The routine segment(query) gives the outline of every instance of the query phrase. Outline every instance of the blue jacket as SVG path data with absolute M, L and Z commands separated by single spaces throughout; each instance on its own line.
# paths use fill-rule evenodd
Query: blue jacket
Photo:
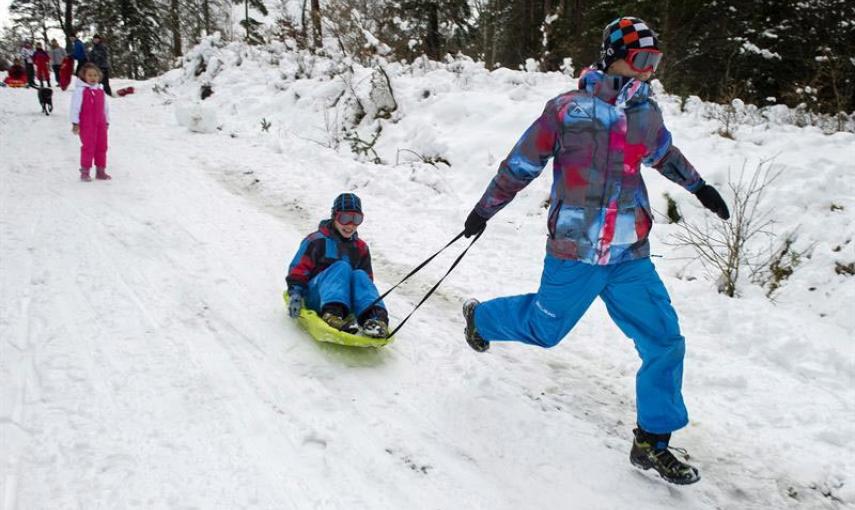
M 640 172 L 640 163 L 654 167 L 664 176 L 691 191 L 697 191 L 705 182 L 672 142 L 671 135 L 664 125 L 661 110 L 652 99 L 649 84 L 633 80 L 624 84 L 596 70 L 590 70 L 580 78 L 579 90 L 568 92 L 550 100 L 539 118 L 529 127 L 504 161 L 475 208 L 475 212 L 485 218 L 490 218 L 509 203 L 519 191 L 540 175 L 549 159 L 553 158 L 553 181 L 548 219 L 547 252 L 555 257 L 600 265 L 613 264 L 650 256 L 648 236 L 653 220 L 646 187 Z
M 75 60 L 82 61 L 87 61 L 87 54 L 84 45 L 80 39 L 76 39 L 73 44 L 72 55 Z

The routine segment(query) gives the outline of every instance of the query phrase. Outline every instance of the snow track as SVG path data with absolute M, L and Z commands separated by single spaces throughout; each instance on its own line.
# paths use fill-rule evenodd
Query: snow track
M 702 342 L 688 381 L 690 404 L 720 424 L 691 428 L 674 442 L 690 448 L 703 472 L 700 485 L 676 489 L 631 468 L 627 459 L 634 412 L 633 380 L 637 362 L 630 342 L 612 328 L 603 332 L 604 310 L 596 306 L 573 334 L 573 347 L 547 351 L 519 346 L 500 346 L 477 356 L 463 343 L 459 283 L 444 288 L 418 312 L 392 345 L 382 350 L 353 350 L 313 343 L 286 317 L 280 299 L 284 266 L 323 212 L 299 196 L 333 197 L 340 189 L 302 188 L 279 194 L 266 190 L 255 171 L 269 161 L 271 151 L 248 140 L 186 133 L 144 85 L 136 95 L 114 101 L 108 161 L 114 181 L 83 183 L 76 180 L 77 143 L 65 118 L 69 93 L 55 93 L 56 115 L 46 118 L 38 113 L 35 94 L 24 90 L 0 90 L 0 308 L 0 478 L 3 510 L 72 508 L 445 509 L 610 508 L 843 508 L 847 503 L 793 483 L 775 465 L 781 456 L 805 456 L 812 447 L 763 437 L 781 423 L 798 429 L 800 421 L 774 409 L 753 411 L 763 397 L 710 411 L 746 388 L 798 392 L 798 381 L 773 364 L 756 364 L 756 374 L 711 371 L 717 351 Z M 852 415 L 851 391 L 836 396 L 828 383 L 810 413 L 828 412 L 825 418 L 841 425 Z M 384 289 L 409 269 L 381 250 L 374 251 L 375 271 Z M 388 300 L 398 318 L 433 281 L 428 273 Z M 753 422 L 757 435 L 720 439 L 728 420 Z M 851 454 L 851 432 L 829 430 L 828 442 Z M 312 166 L 311 149 L 294 146 L 289 164 Z M 828 478 L 852 484 L 851 461 L 841 461 L 841 473 Z M 804 478 L 814 479 L 835 464 L 818 462 Z M 480 265 L 466 260 L 456 272 L 478 274 Z M 424 250 L 443 245 L 443 239 L 429 239 Z M 702 403 L 704 389 L 716 394 Z

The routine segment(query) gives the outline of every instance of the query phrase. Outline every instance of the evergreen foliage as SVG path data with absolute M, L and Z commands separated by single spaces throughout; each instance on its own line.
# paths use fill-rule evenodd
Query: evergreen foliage
M 736 98 L 760 106 L 783 104 L 810 112 L 835 114 L 855 110 L 855 3 L 850 0 L 686 0 L 678 2 L 655 0 L 147 0 L 13 0 L 10 11 L 13 23 L 0 38 L 9 59 L 13 38 L 46 39 L 48 31 L 60 28 L 68 33 L 75 28 L 90 37 L 95 29 L 104 35 L 112 53 L 115 76 L 150 77 L 167 69 L 184 51 L 215 31 L 221 31 L 224 39 L 242 38 L 255 45 L 271 37 L 290 40 L 298 47 L 323 52 L 330 43 L 358 59 L 415 60 L 423 55 L 435 61 L 459 53 L 484 61 L 487 67 L 523 68 L 532 58 L 543 71 L 559 70 L 569 57 L 577 70 L 598 60 L 603 27 L 618 16 L 631 15 L 645 19 L 657 32 L 665 57 L 657 75 L 670 93 L 727 103 Z M 268 6 L 277 11 L 267 24 L 255 18 L 268 15 Z M 244 29 L 233 30 L 236 22 Z
M 245 31 L 245 40 L 251 44 L 262 44 L 265 40 L 261 34 L 262 22 L 256 20 L 250 15 L 251 9 L 256 11 L 265 16 L 269 14 L 266 6 L 263 0 L 232 0 L 236 4 L 242 5 L 244 9 L 244 16 L 239 23 Z
M 111 74 L 138 79 L 156 76 L 168 68 L 169 48 L 161 22 L 167 18 L 162 4 L 155 0 L 81 0 L 80 5 L 80 17 L 84 22 L 91 21 L 92 32 L 101 35 L 110 52 Z

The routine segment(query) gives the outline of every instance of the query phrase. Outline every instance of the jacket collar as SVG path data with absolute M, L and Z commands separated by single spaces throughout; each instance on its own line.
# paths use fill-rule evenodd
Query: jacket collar
M 94 90 L 101 89 L 102 85 L 99 83 L 92 85 L 89 84 L 83 80 L 78 78 L 76 85 L 76 88 L 88 88 Z
M 631 79 L 624 79 L 606 74 L 598 69 L 588 68 L 582 72 L 579 83 L 579 88 L 602 100 L 615 105 L 618 109 L 623 109 L 633 104 L 640 103 L 647 100 L 652 94 L 649 83 Z

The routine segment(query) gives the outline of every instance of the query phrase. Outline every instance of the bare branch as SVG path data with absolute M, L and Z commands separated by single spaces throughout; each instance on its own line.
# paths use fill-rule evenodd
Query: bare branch
M 763 202 L 770 185 L 781 175 L 782 171 L 772 169 L 772 158 L 759 161 L 750 177 L 746 178 L 746 161 L 742 165 L 736 178 L 731 171 L 728 176 L 728 186 L 733 196 L 731 220 L 727 222 L 716 221 L 711 224 L 709 217 L 705 216 L 702 225 L 687 221 L 676 223 L 682 231 L 672 234 L 672 241 L 665 244 L 680 247 L 691 247 L 702 264 L 719 283 L 719 290 L 731 297 L 736 295 L 742 269 L 746 268 L 753 282 L 757 280 L 756 275 L 768 273 L 772 263 L 777 264 L 779 275 L 787 272 L 780 269 L 784 257 L 788 255 L 792 243 L 786 244 L 786 248 L 776 257 L 771 256 L 775 235 L 772 227 L 775 223 L 771 216 L 772 211 L 763 207 Z

